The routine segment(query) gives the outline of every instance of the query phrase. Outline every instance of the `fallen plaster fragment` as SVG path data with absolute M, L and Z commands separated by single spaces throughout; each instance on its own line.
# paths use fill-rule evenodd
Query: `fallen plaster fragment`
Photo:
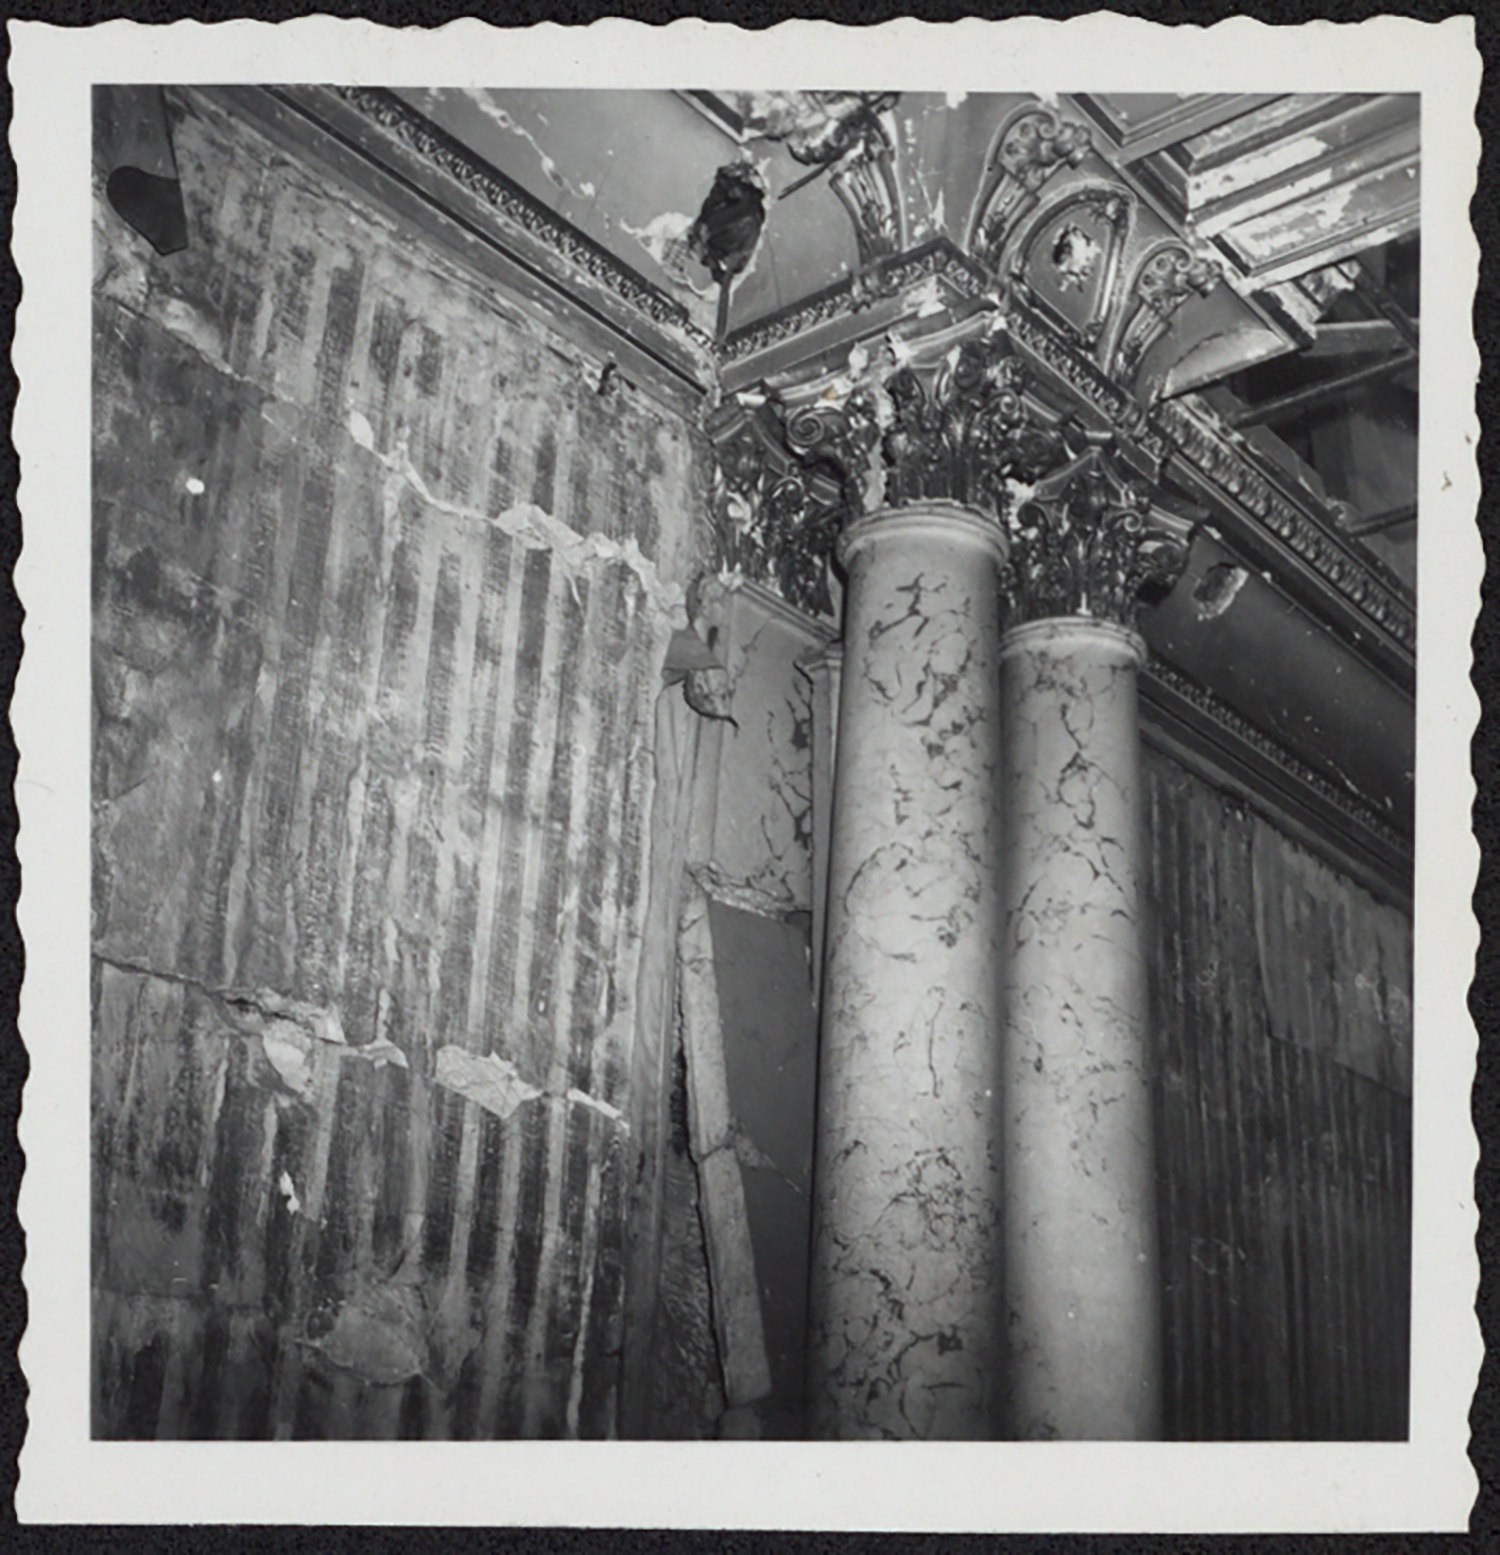
M 576 1088 L 570 1088 L 566 1094 L 566 1099 L 570 1102 L 593 1110 L 624 1128 L 628 1127 L 621 1111 L 613 1106 Z
M 688 889 L 679 922 L 678 959 L 681 1030 L 686 1067 L 690 1153 L 697 1168 L 701 1196 L 700 1205 L 709 1256 L 710 1292 L 726 1398 L 731 1406 L 744 1406 L 771 1393 L 771 1381 L 754 1255 L 733 1117 L 730 1110 L 722 1024 L 707 899 L 696 881 Z
M 310 1060 L 315 1040 L 293 1022 L 279 1019 L 266 1022 L 259 1035 L 262 1050 L 283 1084 L 297 1096 L 310 1095 L 314 1081 L 314 1074 Z
M 310 1096 L 314 1083 L 314 1055 L 320 1043 L 337 1047 L 343 1056 L 358 1057 L 380 1068 L 390 1065 L 405 1069 L 409 1066 L 405 1053 L 385 1036 L 359 1046 L 349 1045 L 336 1008 L 316 1006 L 262 989 L 250 994 L 233 990 L 220 995 L 236 1028 L 258 1039 L 266 1058 L 288 1090 L 298 1097 Z
M 450 1045 L 438 1050 L 434 1077 L 435 1082 L 459 1093 L 502 1119 L 508 1118 L 524 1103 L 539 1098 L 544 1092 L 522 1078 L 513 1063 L 494 1054 L 478 1055 L 456 1045 Z
M 766 918 L 782 921 L 798 908 L 791 894 L 774 892 L 752 881 L 735 878 L 711 861 L 689 866 L 689 875 L 706 895 L 714 901 Z
M 343 1056 L 357 1056 L 381 1068 L 389 1064 L 408 1069 L 406 1053 L 384 1036 L 362 1045 L 349 1045 L 336 1007 L 316 1005 L 272 990 L 215 987 L 179 973 L 163 971 L 140 962 L 108 954 L 96 947 L 93 953 L 98 960 L 131 974 L 151 977 L 188 987 L 219 1004 L 230 1025 L 238 1032 L 258 1039 L 267 1059 L 287 1087 L 299 1095 L 308 1094 L 312 1083 L 311 1057 L 319 1042 L 338 1048 Z
M 693 711 L 706 718 L 731 724 L 738 733 L 739 726 L 732 713 L 732 690 L 727 669 L 716 666 L 687 671 L 683 681 L 685 701 Z
M 438 1050 L 434 1079 L 436 1083 L 456 1092 L 502 1119 L 507 1119 L 525 1103 L 559 1093 L 549 1092 L 527 1081 L 512 1062 L 495 1054 L 478 1055 L 457 1045 L 448 1045 Z M 562 1097 L 568 1102 L 590 1108 L 628 1132 L 628 1124 L 619 1109 L 576 1088 L 570 1088 Z
M 348 418 L 347 425 L 350 435 L 357 444 L 369 451 L 375 451 L 375 434 L 367 417 L 357 409 L 351 409 Z

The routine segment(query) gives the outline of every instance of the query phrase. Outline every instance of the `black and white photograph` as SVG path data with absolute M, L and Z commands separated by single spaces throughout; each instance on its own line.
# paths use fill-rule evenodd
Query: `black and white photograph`
M 23 463 L 22 515 L 48 499 L 61 517 L 16 584 L 30 615 L 21 679 L 30 1333 L 22 1348 L 41 1407 L 21 1488 L 41 1518 L 61 1513 L 47 1467 L 71 1444 L 98 1465 L 107 1521 L 164 1514 L 120 1444 L 225 1444 L 208 1460 L 234 1510 L 254 1444 L 324 1443 L 366 1468 L 372 1507 L 267 1489 L 305 1520 L 399 1520 L 393 1443 L 491 1444 L 536 1466 L 529 1520 L 608 1522 L 604 1488 L 536 1516 L 569 1454 L 636 1480 L 672 1443 L 786 1482 L 726 1493 L 724 1527 L 775 1515 L 815 1463 L 840 1483 L 889 1478 L 845 1525 L 910 1526 L 950 1474 L 993 1483 L 955 1528 L 1047 1517 L 1065 1466 L 1132 1462 L 1116 1488 L 1139 1527 L 1261 1514 L 1269 1463 L 1301 1464 L 1316 1525 L 1405 1526 L 1380 1496 L 1422 1497 L 1460 1527 L 1473 1484 L 1463 1424 L 1477 1361 L 1467 650 L 1478 601 L 1472 389 L 1473 28 L 1344 28 L 1345 39 L 1253 25 L 1087 63 L 1008 24 L 878 30 L 821 81 L 814 60 L 741 47 L 733 30 L 580 29 L 569 68 L 449 43 L 399 66 L 381 28 L 277 55 L 270 26 L 200 59 L 137 43 L 77 50 L 76 124 L 56 153 L 76 208 L 58 252 L 59 359 L 72 365 L 55 474 Z M 60 54 L 53 29 L 17 28 L 20 264 L 28 289 L 46 248 L 27 202 L 26 70 Z M 53 394 L 23 305 L 17 445 Z M 52 1415 L 41 1375 L 52 1301 L 79 1320 Z M 1154 1511 L 1192 1460 L 1213 1466 L 1218 1508 Z M 707 1490 L 633 1485 L 650 1522 Z

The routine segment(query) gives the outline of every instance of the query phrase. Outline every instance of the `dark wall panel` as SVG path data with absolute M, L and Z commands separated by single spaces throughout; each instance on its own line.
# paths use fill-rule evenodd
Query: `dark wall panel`
M 1168 1431 L 1178 1438 L 1400 1438 L 1407 1430 L 1411 1182 L 1409 923 L 1253 815 L 1161 756 L 1147 753 L 1150 958 L 1158 1066 L 1159 1152 Z
M 678 581 L 701 471 L 692 433 L 625 384 L 599 394 L 598 369 L 367 208 L 191 93 L 177 93 L 176 151 L 188 208 L 190 248 L 161 260 L 97 201 L 94 537 L 96 1429 L 107 1436 L 602 1435 L 612 1424 L 628 1135 L 624 1131 L 651 770 L 651 711 L 667 629 L 656 574 Z M 450 1047 L 504 1061 L 515 1101 L 486 1109 L 441 1080 L 437 1055 Z

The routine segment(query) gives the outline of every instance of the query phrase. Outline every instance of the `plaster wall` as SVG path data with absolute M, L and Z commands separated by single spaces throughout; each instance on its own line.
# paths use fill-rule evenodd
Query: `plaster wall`
M 633 1167 L 630 1083 L 655 696 L 704 470 L 689 428 L 495 294 L 300 157 L 295 162 L 192 90 L 170 96 L 191 244 L 162 259 L 96 200 L 94 552 L 94 1429 L 106 1436 L 379 1436 L 604 1435 L 615 1424 L 626 1191 Z

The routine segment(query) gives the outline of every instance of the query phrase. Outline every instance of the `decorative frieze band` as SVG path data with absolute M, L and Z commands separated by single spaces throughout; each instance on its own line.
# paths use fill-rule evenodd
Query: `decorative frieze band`
M 1336 541 L 1317 521 L 1287 498 L 1245 458 L 1186 406 L 1170 401 L 1156 409 L 1152 420 L 1176 451 L 1211 483 L 1255 517 L 1328 582 L 1408 651 L 1416 650 L 1415 608 L 1397 589 L 1381 580 L 1374 568 Z
M 1415 609 L 1396 584 L 1384 582 L 1374 566 L 1338 542 L 1318 519 L 1283 493 L 1222 435 L 1183 402 L 1168 401 L 1147 412 L 1136 399 L 1025 307 L 1012 303 L 1006 316 L 1010 337 L 1078 394 L 1080 399 L 1161 467 L 1174 452 L 1297 554 L 1324 581 L 1409 652 L 1415 651 Z
M 490 207 L 500 218 L 522 230 L 655 323 L 673 327 L 706 347 L 710 336 L 693 324 L 684 306 L 625 265 L 610 252 L 476 156 L 463 145 L 390 90 L 369 87 L 337 86 L 330 91 Z
M 1412 842 L 1380 811 L 1314 768 L 1184 672 L 1155 655 L 1147 664 L 1146 677 L 1167 689 L 1218 728 L 1230 741 L 1247 746 L 1284 774 L 1292 787 L 1308 790 L 1367 834 L 1391 861 L 1410 860 Z
M 834 322 L 931 280 L 937 280 L 955 301 L 982 297 L 993 283 L 946 239 L 937 239 L 901 255 L 877 260 L 841 282 L 778 313 L 733 333 L 718 349 L 719 360 L 726 364 L 753 356 L 791 340 L 823 324 Z

